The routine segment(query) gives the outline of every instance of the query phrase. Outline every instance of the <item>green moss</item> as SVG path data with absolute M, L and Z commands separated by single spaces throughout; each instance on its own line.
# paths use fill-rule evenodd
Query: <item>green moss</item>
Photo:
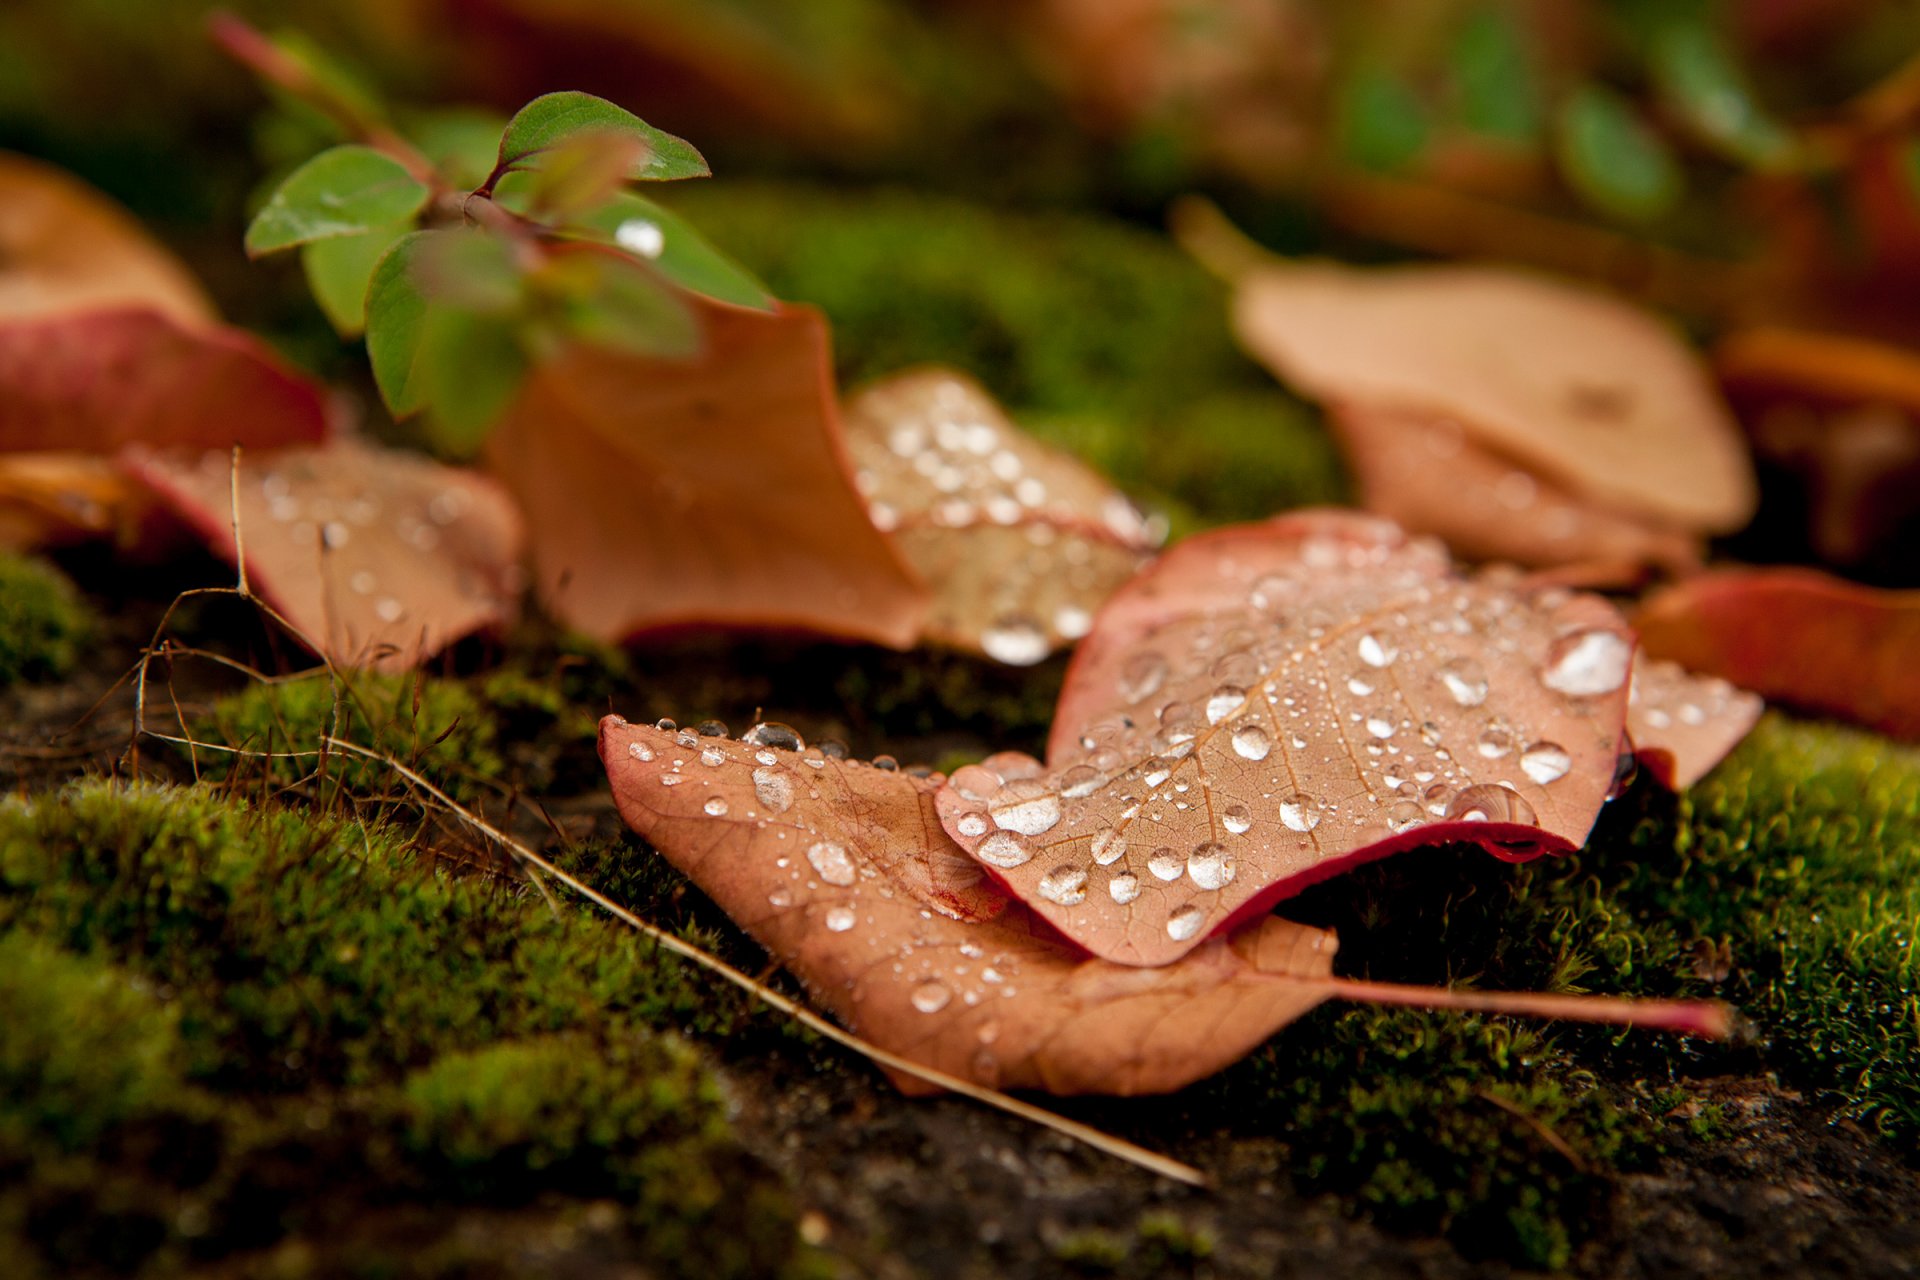
M 667 1274 L 767 1274 L 799 1259 L 792 1212 L 777 1182 L 730 1137 L 719 1080 L 699 1053 L 654 1026 L 741 1030 L 746 1008 L 632 935 L 483 876 L 446 875 L 382 829 L 248 807 L 207 790 L 89 784 L 0 809 L 0 1010 L 10 1021 L 0 1074 L 0 1248 L 21 1250 L 49 1274 L 98 1270 L 158 1275 L 267 1249 L 303 1251 L 317 1273 L 386 1266 L 456 1232 L 450 1211 L 463 1205 L 495 1215 L 556 1197 L 619 1200 L 618 1252 Z M 515 1274 L 498 1250 L 491 1264 L 462 1274 Z M 402 1253 L 388 1254 L 387 1229 L 408 1238 Z
M 0 599 L 6 606 L 0 610 L 0 688 L 23 681 L 57 678 L 72 670 L 87 636 L 96 629 L 93 618 L 70 581 L 53 566 L 34 558 L 0 552 Z
M 216 754 L 202 754 L 199 765 L 244 777 L 263 774 L 279 787 L 319 780 L 359 797 L 404 793 L 406 783 L 384 763 L 328 747 L 322 755 L 326 737 L 341 739 L 394 758 L 457 798 L 470 798 L 503 773 L 495 720 L 482 700 L 462 682 L 431 677 L 380 675 L 343 672 L 337 686 L 322 676 L 253 685 L 219 700 L 192 725 L 196 739 L 278 755 L 270 761 L 228 760 Z
M 1256 518 L 1289 507 L 1338 500 L 1347 490 L 1333 449 L 1315 416 L 1237 351 L 1227 327 L 1225 290 L 1162 237 L 1107 218 L 993 212 L 964 202 L 895 192 L 834 192 L 802 186 L 723 183 L 672 195 L 712 239 L 743 258 L 782 297 L 815 303 L 832 319 L 838 372 L 852 383 L 927 361 L 955 365 L 977 376 L 1036 434 L 1072 448 L 1129 488 L 1212 522 Z

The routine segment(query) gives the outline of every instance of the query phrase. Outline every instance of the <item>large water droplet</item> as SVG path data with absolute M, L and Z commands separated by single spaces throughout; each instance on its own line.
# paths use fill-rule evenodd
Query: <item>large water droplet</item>
M 1230 804 L 1222 810 L 1221 816 L 1222 824 L 1229 833 L 1244 834 L 1252 826 L 1252 814 L 1244 804 Z
M 788 725 L 778 722 L 760 722 L 752 726 L 742 737 L 742 741 L 752 745 L 790 751 L 800 751 L 805 749 L 805 744 L 798 732 Z
M 1442 664 L 1436 671 L 1436 677 L 1456 704 L 1465 707 L 1475 707 L 1484 703 L 1489 693 L 1489 682 L 1482 667 L 1472 659 L 1456 658 Z
M 1479 784 L 1461 789 L 1450 802 L 1445 816 L 1451 820 L 1469 822 L 1484 821 L 1533 825 L 1536 821 L 1535 811 L 1527 801 L 1510 788 L 1502 784 Z
M 1128 841 L 1117 831 L 1109 828 L 1101 831 L 1094 838 L 1091 844 L 1091 854 L 1095 862 L 1100 865 L 1111 865 L 1125 855 Z
M 1556 743 L 1543 741 L 1527 745 L 1520 758 L 1521 768 L 1533 782 L 1543 785 L 1553 783 L 1566 775 L 1572 767 L 1570 753 Z
M 1346 682 L 1346 686 L 1351 693 L 1357 696 L 1367 696 L 1374 691 L 1375 686 L 1370 672 L 1361 669 L 1351 673 Z
M 1397 727 L 1391 711 L 1387 709 L 1379 709 L 1369 714 L 1365 722 L 1365 726 L 1370 736 L 1382 740 L 1390 739 L 1394 734 Z
M 725 799 L 717 796 L 706 800 L 702 808 L 708 816 L 719 817 L 726 815 L 728 811 L 728 804 Z
M 856 878 L 856 868 L 845 847 L 837 842 L 821 841 L 811 845 L 805 855 L 816 872 L 825 883 L 842 887 L 852 885 Z
M 700 757 L 701 764 L 711 767 L 717 767 L 725 763 L 727 759 L 725 752 L 716 747 L 709 746 L 701 750 Z
M 1131 873 L 1123 872 L 1113 877 L 1108 884 L 1109 894 L 1114 902 L 1124 905 L 1132 902 L 1139 896 L 1140 884 L 1138 877 Z
M 937 981 L 927 981 L 918 985 L 910 995 L 910 1000 L 914 1008 L 922 1013 L 931 1014 L 936 1013 L 945 1008 L 950 1002 L 952 993 L 948 987 Z
M 1061 797 L 1067 799 L 1081 799 L 1093 794 L 1105 781 L 1104 776 L 1096 769 L 1089 765 L 1082 764 L 1071 767 L 1061 775 L 1058 784 Z
M 1477 740 L 1477 750 L 1482 757 L 1488 759 L 1497 759 L 1508 755 L 1512 750 L 1514 745 L 1512 732 L 1502 722 L 1495 721 L 1489 723 Z
M 856 914 L 850 907 L 838 906 L 827 911 L 824 918 L 825 927 L 831 932 L 840 933 L 852 929 L 856 922 Z
M 1319 801 L 1307 793 L 1295 793 L 1284 798 L 1280 805 L 1281 820 L 1289 829 L 1299 832 L 1309 832 L 1317 826 L 1321 819 Z
M 1087 872 L 1081 868 L 1068 865 L 1056 868 L 1043 876 L 1038 885 L 1038 891 L 1041 897 L 1058 905 L 1071 906 L 1080 904 L 1086 897 Z
M 991 834 L 976 847 L 975 854 L 980 860 L 1005 870 L 1023 865 L 1033 857 L 1033 851 L 1020 836 L 1012 832 L 1003 830 Z
M 1158 692 L 1163 685 L 1168 674 L 1168 665 L 1165 658 L 1157 651 L 1144 651 L 1129 658 L 1123 665 L 1118 675 L 1117 690 L 1122 699 L 1130 703 L 1140 701 Z
M 629 742 L 628 752 L 631 757 L 642 762 L 651 762 L 654 758 L 654 753 L 647 745 L 638 741 Z
M 1185 941 L 1194 937 L 1198 932 L 1206 917 L 1206 911 L 1196 904 L 1190 903 L 1177 909 L 1168 916 L 1166 927 L 1169 936 L 1176 941 Z
M 1023 780 L 1007 786 L 989 806 L 995 824 L 1003 830 L 1016 832 L 1022 835 L 1035 836 L 1045 833 L 1060 822 L 1061 812 L 1058 797 L 1050 792 L 1030 793 L 1042 785 L 1033 780 Z
M 1249 761 L 1260 761 L 1267 757 L 1271 749 L 1271 739 L 1265 728 L 1256 722 L 1247 719 L 1236 726 L 1232 732 L 1231 743 L 1236 754 Z
M 1555 640 L 1549 648 L 1540 679 L 1546 687 L 1571 696 L 1597 696 L 1615 691 L 1623 685 L 1630 671 L 1632 648 L 1627 640 L 1611 630 L 1593 629 L 1570 633 Z
M 1187 875 L 1203 890 L 1216 890 L 1223 887 L 1234 879 L 1237 869 L 1234 856 L 1224 845 L 1217 842 L 1208 842 L 1197 846 L 1187 859 Z
M 1042 661 L 1050 652 L 1050 644 L 1045 630 L 1036 620 L 1023 614 L 1016 614 L 999 617 L 983 631 L 980 638 L 981 648 L 988 656 L 1008 665 L 1029 666 Z
M 1148 860 L 1148 869 L 1157 878 L 1164 881 L 1172 881 L 1178 879 L 1184 872 L 1184 862 L 1171 848 L 1164 846 L 1153 851 Z
M 1210 725 L 1219 723 L 1246 703 L 1247 691 L 1242 687 L 1234 685 L 1222 685 L 1214 690 L 1207 700 L 1205 709 L 1207 721 Z
M 752 775 L 757 801 L 771 813 L 778 814 L 786 812 L 794 802 L 793 784 L 786 774 L 771 768 L 761 767 L 754 770 Z
M 961 837 L 976 838 L 986 833 L 990 825 L 985 815 L 975 812 L 967 812 L 957 820 L 956 827 Z
M 1361 634 L 1357 642 L 1357 651 L 1362 661 L 1372 667 L 1383 668 L 1394 662 L 1398 655 L 1398 649 L 1390 642 L 1371 632 Z
M 1384 815 L 1386 824 L 1391 831 L 1402 832 L 1425 821 L 1425 812 L 1419 803 L 1411 799 L 1397 800 L 1387 807 Z

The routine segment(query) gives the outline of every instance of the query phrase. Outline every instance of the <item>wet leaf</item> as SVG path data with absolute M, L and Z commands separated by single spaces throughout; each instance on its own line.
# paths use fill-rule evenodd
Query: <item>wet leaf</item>
M 1088 466 L 1022 433 L 977 382 L 950 370 L 931 368 L 894 375 L 849 398 L 845 408 L 848 447 L 874 524 L 889 535 L 934 594 L 925 637 L 1017 666 L 1034 663 L 1085 635 L 1100 604 L 1134 573 L 1156 544 L 1145 522 L 1128 500 Z
M 0 547 L 19 549 L 64 545 L 106 538 L 131 543 L 145 504 L 140 490 L 108 456 L 73 452 L 0 453 Z
M 1140 966 L 1167 963 L 1221 930 L 1350 865 L 1422 844 L 1469 840 L 1506 859 L 1574 848 L 1584 839 L 1612 783 L 1622 734 L 1633 636 L 1605 601 L 1560 590 L 1525 592 L 1512 577 L 1458 578 L 1438 544 L 1410 540 L 1389 522 L 1325 510 L 1205 533 L 1179 544 L 1111 599 L 1073 661 L 1056 715 L 1046 763 L 1008 754 L 956 772 L 937 800 L 947 832 L 1054 926 L 1101 957 Z
M 643 167 L 650 153 L 649 143 L 632 134 L 612 131 L 586 131 L 572 135 L 551 149 L 538 170 L 531 174 L 527 190 L 528 207 L 543 224 L 579 217 L 604 205 L 626 182 L 630 174 Z
M 1617 567 L 1619 581 L 1632 581 L 1644 566 L 1683 572 L 1699 566 L 1703 551 L 1699 537 L 1580 497 L 1473 441 L 1454 420 L 1427 411 L 1337 404 L 1328 415 L 1357 484 L 1361 505 L 1413 531 L 1441 538 L 1460 558 L 1544 567 L 1576 564 Z
M 943 832 L 933 806 L 937 782 L 840 759 L 640 726 L 611 717 L 602 722 L 600 748 L 622 817 L 805 983 L 814 1000 L 867 1039 L 923 1063 L 996 1088 L 1131 1094 L 1169 1091 L 1221 1068 L 1334 993 L 1307 980 L 1330 975 L 1333 935 L 1276 918 L 1200 948 L 1178 966 L 1146 971 L 1091 959 L 993 884 Z
M 343 338 L 358 337 L 365 329 L 367 292 L 376 266 L 399 238 L 411 230 L 410 222 L 380 227 L 363 234 L 312 242 L 301 247 L 301 265 L 312 293 L 331 324 Z
M 1762 699 L 1715 676 L 1696 676 L 1675 663 L 1650 658 L 1636 653 L 1627 710 L 1627 730 L 1636 755 L 1664 787 L 1684 791 L 1708 773 L 1750 733 L 1765 708 Z
M 1233 311 L 1241 341 L 1281 377 L 1322 400 L 1351 407 L 1414 409 L 1452 418 L 1475 443 L 1515 461 L 1581 498 L 1692 532 L 1724 532 L 1743 526 L 1755 505 L 1755 483 L 1740 435 L 1697 358 L 1663 322 L 1614 298 L 1540 276 L 1493 268 L 1440 266 L 1361 270 L 1325 264 L 1255 265 L 1241 277 Z
M 696 149 L 687 142 L 654 127 L 615 104 L 586 93 L 569 91 L 546 94 L 530 102 L 513 116 L 501 138 L 498 165 L 500 171 L 543 167 L 561 145 L 588 133 L 620 133 L 645 143 L 647 150 L 630 165 L 626 177 L 636 180 L 669 180 L 708 176 L 711 170 Z
M 1684 180 L 1680 167 L 1663 139 L 1643 120 L 1629 102 L 1602 86 L 1588 84 L 1574 91 L 1559 109 L 1557 146 L 1560 167 L 1571 187 L 1598 210 L 1631 222 L 1645 222 L 1668 212 L 1681 196 Z
M 678 625 L 726 625 L 790 628 L 905 647 L 918 635 L 927 593 L 869 518 L 851 479 L 831 378 L 826 326 L 816 311 L 793 306 L 766 313 L 690 297 L 706 347 L 698 357 L 684 361 L 628 356 L 577 345 L 536 366 L 520 397 L 487 440 L 486 465 L 514 492 L 532 526 L 537 590 L 546 606 L 565 624 L 607 641 Z
M 311 242 L 366 233 L 384 225 L 402 222 L 417 213 L 428 199 L 430 189 L 393 158 L 368 146 L 346 145 L 326 150 L 299 167 L 282 182 L 249 226 L 245 238 L 246 251 L 253 257 Z
M 1635 617 L 1648 655 L 1669 659 L 1693 671 L 1714 674 L 1776 702 L 1857 722 L 1902 739 L 1920 739 L 1920 625 L 1920 593 L 1872 589 L 1806 569 L 1725 569 L 1696 576 L 1652 596 Z
M 524 537 L 520 517 L 503 492 L 483 475 L 413 454 L 338 440 L 327 446 L 244 454 L 239 479 L 239 519 L 248 577 L 253 587 L 338 664 L 405 670 L 473 631 L 497 625 L 512 615 L 519 594 Z M 223 557 L 234 560 L 231 458 L 227 452 L 191 454 L 138 452 L 127 458 L 128 470 Z
M 749 272 L 711 244 L 686 221 L 660 205 L 629 192 L 622 192 L 606 205 L 580 219 L 583 226 L 608 243 L 652 264 L 661 274 L 683 288 L 724 302 L 770 310 L 774 301 L 772 293 Z

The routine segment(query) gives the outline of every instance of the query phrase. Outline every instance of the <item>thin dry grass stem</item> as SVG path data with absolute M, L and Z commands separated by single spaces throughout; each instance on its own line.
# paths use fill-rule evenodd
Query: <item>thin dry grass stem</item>
M 1732 1013 L 1726 1005 L 1712 1001 L 1677 1001 L 1544 993 L 1478 991 L 1466 989 L 1419 986 L 1334 978 L 1325 982 L 1326 989 L 1336 998 L 1360 1002 L 1661 1028 L 1716 1039 L 1725 1039 L 1732 1030 Z
M 1538 1117 L 1520 1105 L 1481 1087 L 1471 1090 L 1475 1096 L 1518 1120 L 1546 1145 L 1559 1154 L 1578 1172 L 1584 1174 L 1590 1171 L 1588 1163 L 1570 1143 Z
M 237 588 L 243 595 L 250 595 L 240 510 L 240 468 L 242 452 L 241 446 L 235 445 L 232 449 L 230 467 L 230 514 L 235 553 Z

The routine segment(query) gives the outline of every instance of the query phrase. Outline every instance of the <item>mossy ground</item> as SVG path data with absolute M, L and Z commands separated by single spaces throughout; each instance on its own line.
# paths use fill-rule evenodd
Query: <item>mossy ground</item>
M 0 551 L 0 642 L 0 689 L 23 680 L 46 680 L 63 676 L 74 667 L 80 647 L 94 627 L 90 614 L 69 579 L 42 560 Z

